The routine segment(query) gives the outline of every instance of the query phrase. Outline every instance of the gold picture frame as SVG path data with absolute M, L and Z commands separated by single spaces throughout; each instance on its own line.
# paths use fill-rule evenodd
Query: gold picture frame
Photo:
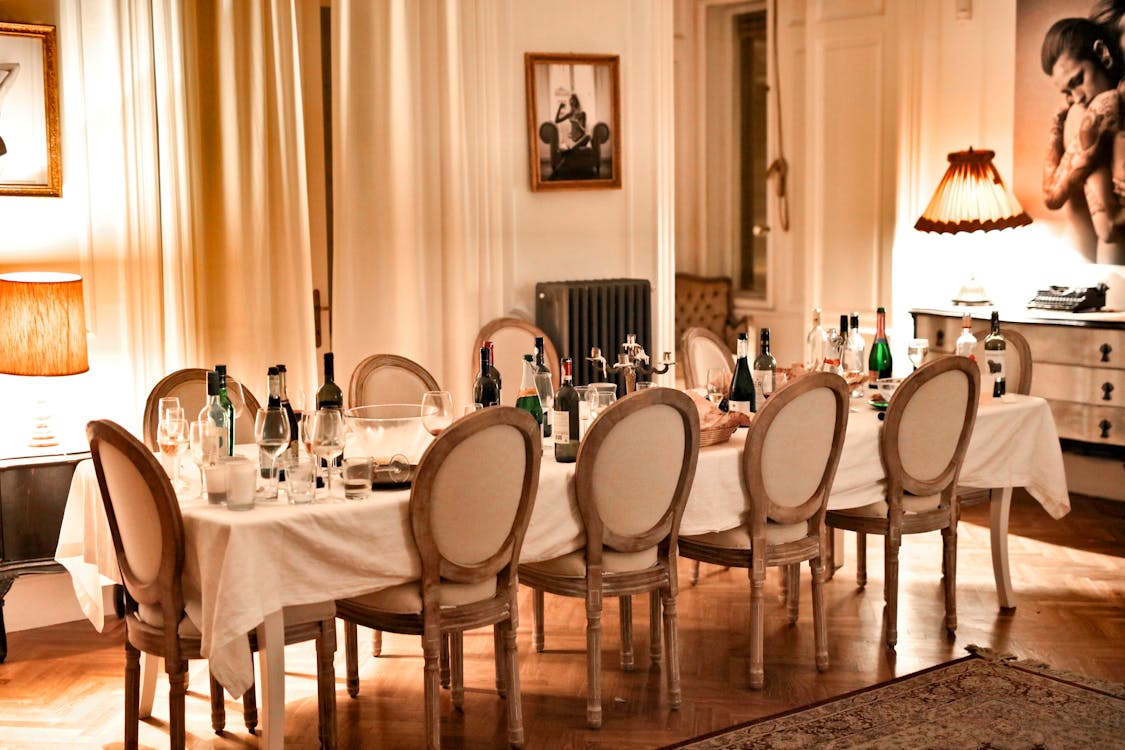
M 619 57 L 615 55 L 536 53 L 525 53 L 525 70 L 531 191 L 580 189 L 621 188 L 622 180 L 619 81 Z
M 62 181 L 58 89 L 56 30 L 55 26 L 0 22 L 0 196 L 61 196 Z

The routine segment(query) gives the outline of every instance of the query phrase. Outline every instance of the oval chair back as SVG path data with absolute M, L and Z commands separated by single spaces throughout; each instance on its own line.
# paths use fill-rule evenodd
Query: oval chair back
M 348 407 L 387 404 L 421 404 L 423 395 L 428 391 L 440 390 L 438 383 L 432 374 L 421 365 L 408 358 L 392 354 L 376 354 L 367 357 L 358 364 L 351 376 L 348 391 Z
M 159 399 L 166 397 L 179 397 L 185 417 L 189 422 L 193 421 L 208 402 L 206 391 L 207 370 L 202 368 L 185 368 L 174 372 L 164 377 L 151 389 L 146 400 L 143 421 L 143 431 L 145 443 L 152 450 L 157 450 L 158 416 Z M 246 386 L 228 374 L 227 381 L 241 384 L 243 404 L 237 403 L 237 391 L 231 391 L 229 395 L 236 409 L 243 407 L 242 417 L 236 420 L 235 444 L 249 444 L 255 442 L 253 432 L 254 419 L 261 403 Z

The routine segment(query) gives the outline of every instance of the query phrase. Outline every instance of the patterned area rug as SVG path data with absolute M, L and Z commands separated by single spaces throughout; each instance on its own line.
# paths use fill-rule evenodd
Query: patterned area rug
M 970 645 L 968 657 L 806 707 L 762 719 L 673 746 L 682 750 L 789 750 L 797 748 L 971 748 L 980 750 L 1006 748 L 1125 748 L 1125 686 L 1051 669 L 1042 663 L 1022 661 Z

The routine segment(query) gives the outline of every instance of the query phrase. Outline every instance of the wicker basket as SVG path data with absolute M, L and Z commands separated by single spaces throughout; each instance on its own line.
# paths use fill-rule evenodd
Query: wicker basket
M 729 440 L 736 430 L 738 426 L 721 426 L 700 430 L 700 448 L 723 443 Z

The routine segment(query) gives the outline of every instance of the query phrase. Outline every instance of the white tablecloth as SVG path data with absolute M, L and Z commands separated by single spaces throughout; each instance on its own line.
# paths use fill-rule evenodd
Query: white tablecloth
M 282 607 L 350 597 L 419 578 L 420 564 L 410 534 L 407 510 L 409 490 L 375 491 L 368 500 L 299 506 L 260 503 L 253 511 L 237 513 L 196 500 L 182 502 L 187 551 L 184 582 L 189 616 L 202 628 L 204 653 L 216 678 L 234 695 L 241 695 L 253 680 L 246 633 Z M 1057 519 L 1070 509 L 1059 443 L 1050 412 L 1044 400 L 1023 396 L 981 406 L 961 477 L 961 485 L 986 488 L 1024 486 Z M 98 629 L 103 623 L 101 576 L 119 578 L 91 461 L 78 465 L 68 499 L 56 558 L 70 571 L 84 611 Z M 741 430 L 726 444 L 701 449 L 693 489 L 682 520 L 681 533 L 693 535 L 738 526 L 744 506 L 737 466 L 747 431 Z M 542 464 L 538 494 L 523 550 L 524 561 L 546 560 L 582 547 L 584 535 L 572 489 L 573 464 L 556 464 L 548 449 Z M 881 499 L 884 473 L 878 455 L 879 422 L 874 411 L 863 404 L 850 416 L 846 441 L 829 505 L 833 508 L 856 507 Z

